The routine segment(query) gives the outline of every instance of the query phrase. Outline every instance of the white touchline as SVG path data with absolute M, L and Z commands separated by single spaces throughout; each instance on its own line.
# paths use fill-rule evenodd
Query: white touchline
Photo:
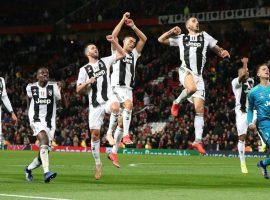
M 19 195 L 5 194 L 0 194 L 0 196 L 7 197 L 16 197 L 23 198 L 34 199 L 38 199 L 53 200 L 71 200 L 69 199 L 56 198 L 44 197 L 31 196 Z

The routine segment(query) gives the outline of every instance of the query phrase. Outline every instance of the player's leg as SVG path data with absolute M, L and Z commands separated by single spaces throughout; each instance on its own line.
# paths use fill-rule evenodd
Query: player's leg
M 245 155 L 245 144 L 246 134 L 248 126 L 247 118 L 247 114 L 239 110 L 240 111 L 236 111 L 236 124 L 238 135 L 239 138 L 237 148 L 238 146 L 239 157 L 240 161 L 241 171 L 243 173 L 248 173 L 247 166 L 246 168 Z
M 39 165 L 40 167 L 42 163 L 40 157 L 40 153 L 38 153 L 38 156 L 34 158 L 32 162 L 29 165 L 24 168 L 24 171 L 26 175 L 26 180 L 29 181 L 33 181 L 33 179 L 32 170 L 33 170 L 39 167 Z
M 181 83 L 184 87 L 185 88 L 177 98 L 177 99 L 174 100 L 171 110 L 171 114 L 176 117 L 178 116 L 179 106 L 180 102 L 181 103 L 191 96 L 195 93 L 197 89 L 194 79 L 193 75 L 191 73 L 179 70 L 180 81 Z
M 270 164 L 270 158 L 266 158 L 265 160 L 262 160 L 257 163 L 257 166 L 260 170 L 261 169 L 263 175 L 265 179 L 269 179 L 268 171 L 267 170 L 267 166 L 269 166 Z M 270 127 L 269 127 L 262 129 L 263 128 L 258 128 L 258 130 L 262 138 L 268 146 L 269 144 L 270 146 Z
M 95 163 L 96 170 L 95 171 L 95 179 L 98 180 L 101 178 L 102 172 L 102 165 L 100 157 L 100 130 L 98 129 L 91 129 L 91 150 Z
M 115 143 L 113 146 L 111 151 L 108 157 L 113 163 L 113 165 L 119 168 L 120 168 L 119 161 L 118 162 L 117 152 L 123 136 L 123 120 L 122 116 L 119 116 L 118 119 L 118 125 L 117 127 L 114 135 Z
M 123 92 L 122 92 L 125 97 L 123 98 L 125 99 L 123 105 L 124 109 L 122 113 L 123 121 L 123 143 L 126 144 L 133 144 L 132 140 L 131 140 L 129 135 L 129 131 L 132 115 L 133 104 L 132 99 L 133 101 L 132 94 L 132 90 L 127 89 L 123 89 Z
M 119 113 L 120 107 L 120 103 L 118 102 L 113 102 L 110 107 L 111 112 L 110 117 L 109 125 L 108 130 L 106 134 L 106 139 L 109 143 L 111 146 L 115 144 L 115 141 L 112 135 L 113 135 L 113 131 L 114 131 L 117 124 L 117 121 Z
M 204 150 L 202 142 L 202 138 L 204 123 L 204 99 L 196 97 L 193 97 L 193 101 L 195 109 L 196 114 L 195 115 L 194 125 L 195 131 L 195 139 L 193 143 L 193 147 L 199 151 L 200 153 L 205 154 L 205 150 Z
M 44 181 L 45 183 L 49 183 L 51 180 L 57 176 L 57 173 L 53 173 L 49 171 L 49 138 L 45 130 L 43 130 L 39 132 L 37 136 L 38 139 L 40 144 L 40 151 L 39 153 L 43 169 L 44 173 Z
M 95 179 L 98 180 L 101 178 L 102 174 L 102 165 L 100 157 L 100 129 L 103 124 L 103 120 L 105 115 L 105 111 L 106 107 L 105 104 L 104 104 L 94 108 L 91 104 L 89 112 L 89 126 L 91 134 L 91 149 L 92 155 L 94 159 L 95 163 Z

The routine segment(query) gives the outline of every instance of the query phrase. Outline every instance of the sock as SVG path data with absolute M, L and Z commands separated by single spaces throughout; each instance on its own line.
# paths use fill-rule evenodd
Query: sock
M 115 127 L 117 123 L 118 113 L 117 114 L 113 113 L 111 113 L 110 118 L 109 127 L 107 133 L 108 134 L 112 134 L 114 129 L 115 129 Z
M 237 144 L 238 148 L 239 156 L 241 164 L 244 163 L 245 163 L 245 141 L 243 141 L 239 140 L 238 142 L 238 146 Z
M 35 157 L 33 161 L 31 162 L 27 168 L 28 170 L 32 170 L 37 168 L 42 164 L 38 157 Z
M 204 118 L 203 113 L 197 113 L 195 116 L 194 124 L 195 132 L 195 142 L 197 143 L 201 142 L 202 138 L 204 123 Z
M 266 166 L 270 165 L 270 158 L 268 158 L 262 161 L 262 162 L 264 166 Z
M 48 145 L 41 145 L 40 148 L 40 157 L 41 159 L 44 172 L 45 173 L 49 172 L 49 160 L 48 149 Z
M 177 99 L 174 100 L 174 104 L 178 104 L 184 101 L 191 96 L 190 95 L 187 90 L 188 89 L 184 89 L 181 93 L 177 98 Z
M 115 145 L 113 145 L 112 149 L 112 153 L 117 154 L 117 153 L 119 146 L 120 143 L 122 139 L 123 135 L 123 129 L 119 127 L 117 127 L 114 135 L 115 141 Z
M 97 165 L 101 164 L 100 157 L 100 140 L 94 141 L 91 140 L 91 151 L 96 164 Z
M 129 134 L 129 130 L 131 119 L 131 113 L 132 111 L 125 109 L 123 111 L 123 125 L 124 133 L 123 135 L 125 136 Z

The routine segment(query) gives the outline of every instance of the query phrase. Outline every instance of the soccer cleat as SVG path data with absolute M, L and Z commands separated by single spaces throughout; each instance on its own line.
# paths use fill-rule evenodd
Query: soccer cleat
M 115 143 L 115 141 L 113 137 L 112 138 L 112 134 L 107 134 L 106 137 L 107 142 L 108 141 L 111 146 L 113 146 Z
M 95 179 L 98 180 L 101 178 L 102 174 L 102 163 L 97 165 L 96 166 L 95 175 Z
M 24 169 L 25 174 L 26 176 L 26 180 L 30 182 L 33 181 L 33 177 L 32 172 L 31 170 L 28 170 L 27 165 Z
M 269 179 L 269 177 L 266 166 L 265 167 L 262 161 L 260 161 L 257 163 L 257 167 L 261 170 L 263 175 L 265 179 Z
M 194 143 L 193 141 L 192 146 L 193 148 L 197 150 L 202 154 L 205 154 L 206 152 L 204 148 L 203 147 L 202 143 Z
M 241 172 L 245 174 L 249 173 L 248 172 L 247 168 L 245 163 L 242 163 L 241 166 Z
M 179 116 L 178 115 L 179 109 L 179 104 L 176 104 L 174 102 L 171 108 L 171 114 L 175 117 Z
M 53 172 L 46 172 L 48 173 L 44 173 L 44 182 L 47 183 L 48 183 L 57 176 L 57 173 L 56 172 L 52 173 Z
M 117 167 L 117 168 L 121 168 L 120 167 L 118 160 L 117 154 L 115 154 L 111 152 L 108 156 L 108 158 L 112 161 L 113 165 Z
M 123 143 L 127 145 L 132 144 L 133 144 L 132 140 L 130 139 L 129 135 L 127 135 L 123 137 Z

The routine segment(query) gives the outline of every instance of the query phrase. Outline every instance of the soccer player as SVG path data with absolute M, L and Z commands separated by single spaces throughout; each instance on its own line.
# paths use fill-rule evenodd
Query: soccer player
M 218 55 L 223 58 L 230 56 L 228 51 L 224 50 L 216 45 L 218 40 L 216 40 L 204 31 L 200 32 L 199 29 L 199 21 L 194 17 L 190 17 L 186 22 L 186 27 L 188 31 L 188 34 L 181 34 L 181 29 L 177 26 L 166 32 L 159 37 L 158 40 L 160 43 L 172 46 L 178 46 L 180 51 L 180 59 L 182 63 L 179 69 L 179 78 L 181 83 L 185 88 L 178 97 L 173 103 L 171 110 L 172 115 L 176 117 L 178 114 L 179 104 L 188 98 L 194 105 L 196 114 L 194 122 L 195 132 L 195 140 L 193 143 L 193 147 L 203 154 L 206 153 L 202 145 L 202 136 L 204 124 L 204 111 L 205 91 L 205 87 L 202 75 L 203 69 L 206 62 L 206 53 L 208 47 L 214 51 Z
M 118 60 L 124 58 L 125 54 L 123 50 L 116 40 L 112 35 L 106 36 L 106 37 L 109 42 L 114 45 L 116 49 L 116 53 L 108 57 L 104 57 L 99 60 L 99 52 L 97 48 L 94 44 L 88 44 L 85 49 L 85 55 L 88 59 L 89 63 L 82 67 L 80 69 L 77 82 L 76 92 L 80 93 L 86 90 L 88 94 L 89 100 L 89 126 L 91 134 L 91 148 L 92 154 L 94 158 L 96 166 L 95 175 L 96 180 L 100 180 L 102 173 L 102 164 L 100 158 L 100 129 L 103 123 L 105 112 L 109 112 L 110 108 L 108 98 L 110 94 L 109 77 L 109 70 L 111 65 Z
M 128 36 L 124 37 L 123 44 L 123 48 L 125 52 L 125 57 L 113 64 L 111 76 L 111 83 L 113 94 L 110 100 L 112 103 L 111 107 L 112 111 L 110 118 L 109 128 L 106 137 L 106 138 L 112 146 L 116 141 L 112 138 L 112 133 L 117 123 L 117 119 L 119 114 L 120 108 L 120 104 L 123 104 L 124 109 L 122 113 L 123 125 L 123 133 L 123 144 L 131 144 L 133 143 L 129 136 L 129 130 L 131 119 L 131 115 L 133 107 L 133 103 L 132 90 L 134 86 L 135 74 L 135 69 L 137 60 L 140 56 L 144 46 L 147 38 L 141 30 L 135 25 L 133 20 L 129 18 L 131 13 L 126 12 L 120 21 L 114 29 L 112 33 L 113 37 L 117 37 L 123 25 L 125 24 L 133 30 L 139 39 L 137 43 L 135 36 Z M 116 48 L 112 45 L 112 52 Z
M 0 97 L 2 102 L 8 111 L 10 114 L 11 112 L 11 117 L 15 124 L 17 124 L 17 118 L 14 112 L 11 104 L 6 91 L 6 86 L 4 78 L 0 77 Z M 1 150 L 2 142 L 2 123 L 0 122 L 0 148 Z M 0 106 L 0 120 L 1 122 L 1 114 L 2 112 L 1 107 L 1 103 Z
M 255 130 L 256 126 L 263 140 L 266 144 L 270 145 L 270 94 L 269 73 L 269 69 L 267 65 L 265 64 L 261 64 L 257 69 L 257 76 L 259 77 L 260 83 L 252 89 L 251 90 L 248 94 L 248 99 L 249 103 L 248 110 L 248 119 L 249 129 L 254 130 Z M 262 171 L 264 178 L 269 179 L 269 176 L 267 170 L 267 166 L 270 165 L 270 158 L 266 159 L 258 162 L 257 165 Z M 253 111 L 256 110 L 257 112 L 257 116 L 256 125 L 254 124 L 253 119 Z
M 241 172 L 244 173 L 248 173 L 248 172 L 245 161 L 245 140 L 248 126 L 247 117 L 247 112 L 248 100 L 247 96 L 248 92 L 252 89 L 254 84 L 254 80 L 251 78 L 249 78 L 248 63 L 248 58 L 242 58 L 241 60 L 243 64 L 243 66 L 242 67 L 238 69 L 238 77 L 233 79 L 232 83 L 232 87 L 235 98 L 236 104 L 235 102 L 236 123 L 239 138 L 238 145 L 238 149 L 241 167 Z
M 26 90 L 28 96 L 31 100 L 28 112 L 29 122 L 30 120 L 30 125 L 34 133 L 33 135 L 37 137 L 40 146 L 40 150 L 37 157 L 24 169 L 26 176 L 26 181 L 32 181 L 33 179 L 32 170 L 37 168 L 42 165 L 44 173 L 44 182 L 48 183 L 57 176 L 57 172 L 49 172 L 49 151 L 52 140 L 53 140 L 56 127 L 56 102 L 61 99 L 61 87 L 55 82 L 49 81 L 49 70 L 45 67 L 40 67 L 37 72 L 37 82 L 28 84 Z

